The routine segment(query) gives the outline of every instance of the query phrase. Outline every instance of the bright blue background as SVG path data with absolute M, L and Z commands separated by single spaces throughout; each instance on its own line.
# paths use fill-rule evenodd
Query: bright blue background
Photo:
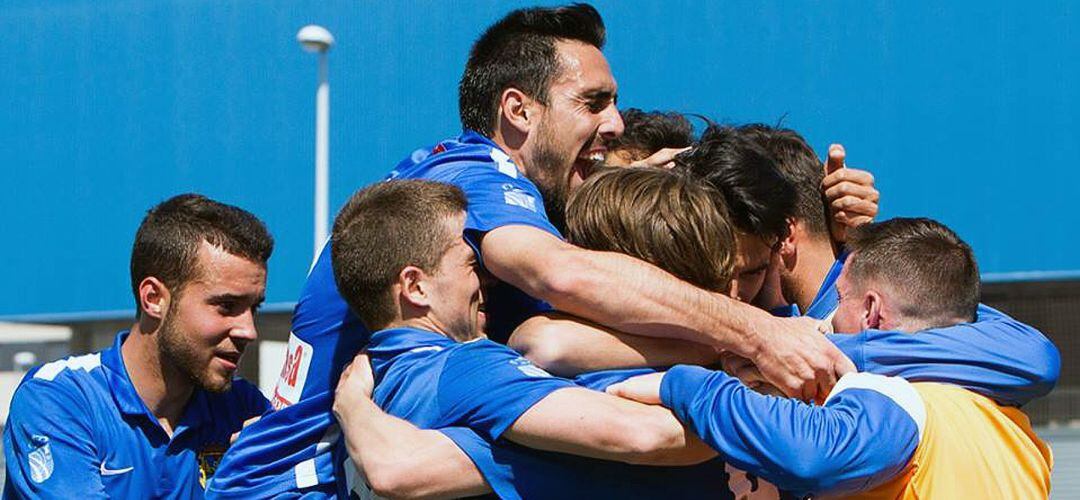
M 0 316 L 131 309 L 127 265 L 133 233 L 146 209 L 170 195 L 193 190 L 249 209 L 265 220 L 277 239 L 267 295 L 271 303 L 295 300 L 312 253 L 313 130 L 316 57 L 300 50 L 293 37 L 308 22 L 326 25 L 338 40 L 331 54 L 331 208 L 336 211 L 353 190 L 378 178 L 410 150 L 457 133 L 456 86 L 469 46 L 480 30 L 520 2 L 458 2 L 7 0 L 0 2 L 0 208 L 4 241 L 0 254 Z M 847 145 L 850 165 L 872 169 L 883 193 L 882 216 L 927 215 L 950 224 L 975 247 L 984 273 L 1075 270 L 1074 235 L 1065 225 L 1077 194 L 1080 102 L 1080 20 L 1072 3 L 944 2 L 938 6 L 920 2 L 603 2 L 596 3 L 609 28 L 608 56 L 621 87 L 620 105 L 704 113 L 720 120 L 783 122 L 803 133 L 820 153 L 833 141 Z

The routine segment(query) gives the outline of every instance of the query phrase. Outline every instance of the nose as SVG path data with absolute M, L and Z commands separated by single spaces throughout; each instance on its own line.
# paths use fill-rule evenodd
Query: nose
M 230 331 L 230 336 L 238 345 L 247 343 L 256 340 L 258 335 L 255 323 L 255 311 L 250 309 L 242 315 L 236 317 L 236 322 Z
M 611 103 L 604 111 L 602 115 L 602 120 L 598 132 L 604 140 L 612 140 L 619 137 L 623 134 L 625 126 L 620 113 L 614 103 Z

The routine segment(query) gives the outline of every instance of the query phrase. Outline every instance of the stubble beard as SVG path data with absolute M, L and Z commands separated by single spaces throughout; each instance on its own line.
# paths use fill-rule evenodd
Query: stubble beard
M 169 311 L 158 332 L 158 345 L 159 357 L 162 364 L 180 372 L 198 387 L 211 393 L 222 393 L 228 391 L 231 387 L 232 378 L 227 376 L 223 382 L 213 383 L 208 373 L 208 366 L 201 367 L 200 358 L 195 348 L 180 329 L 176 327 L 173 311 Z
M 541 194 L 547 216 L 552 225 L 561 233 L 565 233 L 566 227 L 566 219 L 565 210 L 568 198 L 567 176 L 573 164 L 566 165 L 566 160 L 560 156 L 551 143 L 546 129 L 541 129 L 542 134 L 533 153 L 530 158 L 530 170 L 537 173 L 533 180 Z

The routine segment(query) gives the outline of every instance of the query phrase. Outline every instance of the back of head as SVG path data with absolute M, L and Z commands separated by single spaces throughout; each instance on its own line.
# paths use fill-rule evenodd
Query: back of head
M 235 206 L 220 203 L 199 194 L 183 194 L 171 198 L 150 209 L 137 231 L 131 255 L 130 270 L 132 289 L 135 296 L 136 310 L 140 312 L 139 285 L 146 277 L 156 277 L 173 293 L 179 295 L 186 284 L 200 276 L 197 256 L 199 248 L 204 241 L 229 253 L 265 267 L 273 249 L 274 242 L 264 224 L 252 214 Z
M 561 71 L 556 46 L 556 41 L 576 41 L 603 49 L 606 33 L 602 18 L 592 6 L 578 3 L 568 6 L 548 8 L 536 7 L 512 11 L 485 31 L 473 46 L 459 85 L 459 111 L 463 128 L 474 130 L 488 137 L 492 136 L 497 118 L 501 93 L 508 88 L 516 88 L 543 104 L 548 104 L 547 91 L 553 80 Z
M 973 321 L 980 298 L 980 280 L 978 267 L 971 248 L 946 226 L 933 220 L 924 218 L 895 218 L 889 220 L 863 225 L 850 232 L 847 243 L 852 253 L 845 270 L 852 289 L 860 293 L 873 286 L 888 287 L 903 322 L 912 326 L 911 331 Z
M 378 183 L 356 192 L 338 214 L 334 223 L 331 240 L 331 254 L 335 280 L 339 291 L 350 307 L 371 331 L 379 330 L 392 320 L 397 312 L 390 289 L 401 271 L 410 264 L 430 273 L 436 273 L 441 257 L 462 235 L 449 232 L 447 222 L 453 217 L 464 213 L 467 203 L 464 193 L 456 186 L 427 180 L 395 180 Z
M 802 221 L 809 233 L 813 235 L 828 238 L 829 232 L 826 211 L 826 205 L 821 188 L 824 175 L 824 169 L 816 154 L 802 136 L 793 130 L 760 124 L 751 124 L 738 127 L 739 132 L 762 147 L 771 154 L 779 171 L 796 190 L 795 217 Z
M 658 111 L 647 112 L 634 108 L 621 111 L 625 129 L 621 136 L 608 142 L 608 149 L 613 153 L 621 156 L 628 161 L 627 163 L 644 159 L 662 149 L 669 148 L 682 148 L 691 146 L 694 140 L 693 127 L 689 120 L 681 113 Z
M 687 172 L 709 183 L 723 194 L 731 217 L 737 229 L 745 233 L 759 236 L 766 240 L 780 240 L 788 235 L 787 219 L 794 215 L 795 189 L 779 172 L 771 156 L 762 147 L 746 138 L 733 127 L 710 125 L 694 148 L 675 157 L 676 169 Z
M 591 176 L 572 196 L 567 207 L 567 235 L 570 242 L 591 250 L 620 252 L 651 263 L 688 282 L 702 288 L 715 291 L 727 291 L 734 267 L 735 247 L 734 232 L 725 213 L 722 196 L 712 188 L 686 175 L 667 170 L 642 167 L 605 169 Z

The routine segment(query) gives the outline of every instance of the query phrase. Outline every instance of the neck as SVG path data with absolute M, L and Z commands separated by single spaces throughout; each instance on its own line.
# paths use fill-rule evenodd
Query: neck
M 384 329 L 397 328 L 413 328 L 432 332 L 441 335 L 449 337 L 439 326 L 438 323 L 428 316 L 418 316 L 414 317 L 397 319 L 388 324 Z
M 490 138 L 501 150 L 509 156 L 520 173 L 528 179 L 529 173 L 525 167 L 524 155 L 521 147 L 524 141 L 524 137 L 506 137 L 500 130 L 496 130 Z
M 188 376 L 180 372 L 170 363 L 163 363 L 157 343 L 160 328 L 150 327 L 144 321 L 132 326 L 130 334 L 121 347 L 121 355 L 129 377 L 139 397 L 170 436 L 181 418 L 184 410 L 194 390 L 194 385 Z
M 788 300 L 797 304 L 801 312 L 805 313 L 813 301 L 824 282 L 827 275 L 836 258 L 831 243 L 826 240 L 808 240 L 799 245 L 797 259 L 784 286 Z

